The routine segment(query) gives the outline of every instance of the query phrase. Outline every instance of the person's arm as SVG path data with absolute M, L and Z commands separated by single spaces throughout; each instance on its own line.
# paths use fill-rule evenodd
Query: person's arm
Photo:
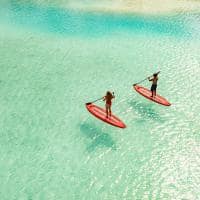
M 104 102 L 106 100 L 106 96 L 105 96 L 102 98 Z
M 150 81 L 153 81 L 153 77 L 151 80 L 151 77 L 148 77 L 149 82 Z

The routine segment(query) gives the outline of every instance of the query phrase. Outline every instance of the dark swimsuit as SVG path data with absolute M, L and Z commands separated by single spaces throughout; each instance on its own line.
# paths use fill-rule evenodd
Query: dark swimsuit
M 151 91 L 156 91 L 157 85 L 158 84 L 152 84 L 151 89 Z

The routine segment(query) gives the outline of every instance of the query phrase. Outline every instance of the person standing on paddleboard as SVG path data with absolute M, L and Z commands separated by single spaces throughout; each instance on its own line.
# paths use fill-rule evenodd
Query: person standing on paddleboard
M 106 94 L 103 98 L 103 100 L 106 101 L 105 108 L 106 106 L 106 117 L 107 119 L 109 115 L 111 118 L 111 114 L 113 113 L 111 113 L 112 99 L 115 98 L 114 93 L 115 92 L 112 93 L 109 91 L 108 90 Z
M 151 92 L 152 92 L 152 96 L 150 97 L 155 97 L 156 95 L 157 84 L 158 78 L 158 73 L 154 73 L 153 76 L 153 78 L 149 77 L 148 80 L 151 81 L 152 81 Z

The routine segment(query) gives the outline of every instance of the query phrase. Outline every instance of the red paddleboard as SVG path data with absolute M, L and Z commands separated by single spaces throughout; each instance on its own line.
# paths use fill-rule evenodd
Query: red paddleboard
M 117 117 L 112 114 L 111 117 L 106 118 L 106 110 L 91 103 L 92 104 L 86 104 L 86 107 L 89 112 L 96 117 L 101 120 L 111 125 L 121 128 L 126 128 L 126 125 Z
M 152 93 L 149 89 L 143 87 L 138 85 L 134 85 L 134 89 L 140 94 L 150 100 L 162 105 L 166 106 L 170 106 L 172 104 L 169 102 L 163 97 L 157 94 L 155 97 L 151 97 Z

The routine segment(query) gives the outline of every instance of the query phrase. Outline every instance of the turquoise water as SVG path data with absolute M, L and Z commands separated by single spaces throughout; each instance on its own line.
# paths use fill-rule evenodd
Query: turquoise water
M 0 139 L 0 180 L 2 184 L 0 190 L 0 197 L 5 200 L 20 199 L 111 199 L 135 199 L 139 200 L 152 199 L 185 199 L 192 200 L 200 199 L 200 152 L 199 117 L 200 82 L 199 78 L 200 68 L 200 45 L 199 24 L 200 16 L 196 14 L 183 14 L 167 17 L 132 16 L 94 13 L 84 13 L 72 10 L 65 10 L 49 7 L 40 7 L 28 4 L 4 3 L 0 8 L 0 69 L 0 105 L 1 115 L 0 126 L 1 130 Z M 115 92 L 116 98 L 113 103 L 113 112 L 126 123 L 127 128 L 123 130 L 110 126 L 96 119 L 87 112 L 84 103 L 101 97 L 108 89 Z M 172 107 L 165 107 L 152 103 L 133 91 L 132 84 L 159 70 L 161 70 L 158 91 L 172 103 Z M 145 86 L 149 87 L 149 82 L 144 82 Z M 99 106 L 104 106 L 103 102 L 98 102 Z

